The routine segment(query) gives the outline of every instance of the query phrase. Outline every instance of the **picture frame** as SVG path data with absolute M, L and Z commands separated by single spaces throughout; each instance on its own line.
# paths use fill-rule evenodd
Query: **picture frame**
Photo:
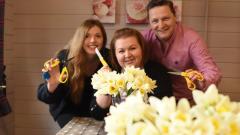
M 176 13 L 176 18 L 178 22 L 179 20 L 179 23 L 182 19 L 182 0 L 172 0 L 174 4 L 174 6 Z
M 151 0 L 126 0 L 125 6 L 126 12 L 126 23 L 131 24 L 146 24 L 148 22 L 147 17 L 147 12 L 146 7 L 148 3 Z
M 93 18 L 100 20 L 100 22 L 105 23 L 115 23 L 116 19 L 115 20 L 116 16 L 115 18 L 116 10 L 116 0 L 93 0 L 92 3 L 93 14 Z
M 125 6 L 126 12 L 126 23 L 131 24 L 146 24 L 148 23 L 147 12 L 146 7 L 150 0 L 126 0 Z M 174 7 L 176 11 L 176 15 L 177 21 L 181 21 L 182 19 L 182 0 L 172 0 L 174 4 Z

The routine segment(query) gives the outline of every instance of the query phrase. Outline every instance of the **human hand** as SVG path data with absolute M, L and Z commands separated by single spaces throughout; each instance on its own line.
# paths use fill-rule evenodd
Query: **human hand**
M 53 58 L 49 60 L 45 63 L 44 64 L 44 69 L 43 67 L 42 72 L 49 72 L 47 73 L 51 76 L 45 81 L 47 81 L 47 85 L 49 92 L 52 92 L 53 93 L 60 82 L 59 81 L 60 74 L 59 65 L 59 60 L 57 59 L 53 59 Z
M 188 84 L 188 87 L 191 88 L 196 89 L 196 87 L 203 87 L 205 84 L 205 80 L 203 74 L 196 70 L 189 69 L 185 71 L 185 72 L 187 76 L 187 78 L 185 78 Z
M 106 72 L 111 72 L 113 70 L 108 66 L 104 66 L 99 70 Z
M 99 106 L 104 109 L 110 106 L 112 101 L 112 97 L 109 95 L 99 95 L 96 97 L 96 101 Z
M 203 81 L 204 79 L 204 77 L 202 73 L 196 70 L 190 69 L 189 69 L 185 71 L 188 76 L 189 79 L 194 82 L 199 81 Z

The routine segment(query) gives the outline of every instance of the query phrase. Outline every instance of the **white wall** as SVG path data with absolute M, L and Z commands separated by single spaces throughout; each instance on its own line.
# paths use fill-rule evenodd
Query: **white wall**
M 8 80 L 8 88 L 13 102 L 14 112 L 14 122 L 11 122 L 11 117 L 9 122 L 10 127 L 14 124 L 14 135 L 21 135 L 29 134 L 38 135 L 51 135 L 56 133 L 60 129 L 53 120 L 48 111 L 48 106 L 37 100 L 36 95 L 36 90 L 39 83 L 42 82 L 41 75 L 41 70 L 43 62 L 55 54 L 55 51 L 63 47 L 69 40 L 77 26 L 84 20 L 90 17 L 92 13 L 91 9 L 91 1 L 87 0 L 6 0 L 8 11 L 6 15 L 7 21 L 7 28 L 9 31 L 5 32 L 6 41 L 5 50 Z M 238 71 L 240 67 L 240 0 L 183 0 L 183 23 L 197 30 L 206 40 L 213 56 L 223 72 L 223 78 L 220 86 L 221 92 L 229 94 L 233 100 L 240 100 L 240 92 L 238 91 L 240 82 L 240 74 Z M 114 31 L 119 28 L 127 26 L 136 28 L 141 30 L 147 27 L 147 25 L 133 25 L 125 24 L 125 0 L 117 0 L 116 24 L 104 24 L 110 40 Z M 14 93 L 14 99 L 12 97 Z

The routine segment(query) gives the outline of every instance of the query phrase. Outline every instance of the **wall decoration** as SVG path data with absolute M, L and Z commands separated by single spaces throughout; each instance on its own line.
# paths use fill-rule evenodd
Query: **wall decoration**
M 147 12 L 146 7 L 147 5 L 150 0 L 126 0 L 126 23 L 135 24 L 143 24 L 147 23 Z M 182 0 L 172 0 L 174 4 L 174 7 L 176 11 L 176 16 L 178 21 L 181 21 L 182 7 Z
M 181 21 L 182 19 L 182 0 L 172 0 L 174 4 L 174 6 L 176 13 L 177 21 Z
M 93 10 L 93 18 L 98 19 L 103 23 L 115 23 L 115 20 L 116 0 L 93 0 L 92 6 Z
M 10 113 L 11 112 L 11 108 L 7 98 L 6 85 L 6 76 L 4 72 L 6 68 L 4 65 L 4 60 L 3 55 L 4 57 L 4 10 L 5 0 L 0 0 L 0 117 L 4 116 Z
M 135 24 L 142 24 L 147 23 L 147 12 L 146 7 L 149 1 L 150 0 L 126 0 L 126 23 Z

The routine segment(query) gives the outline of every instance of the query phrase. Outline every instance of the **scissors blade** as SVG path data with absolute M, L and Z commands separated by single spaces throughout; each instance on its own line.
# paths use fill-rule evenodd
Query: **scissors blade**
M 68 65 L 66 64 L 74 58 L 75 57 L 72 57 L 66 60 L 62 60 L 61 63 L 65 64 L 63 65 Z
M 178 75 L 182 75 L 181 72 L 168 72 L 169 74 Z

